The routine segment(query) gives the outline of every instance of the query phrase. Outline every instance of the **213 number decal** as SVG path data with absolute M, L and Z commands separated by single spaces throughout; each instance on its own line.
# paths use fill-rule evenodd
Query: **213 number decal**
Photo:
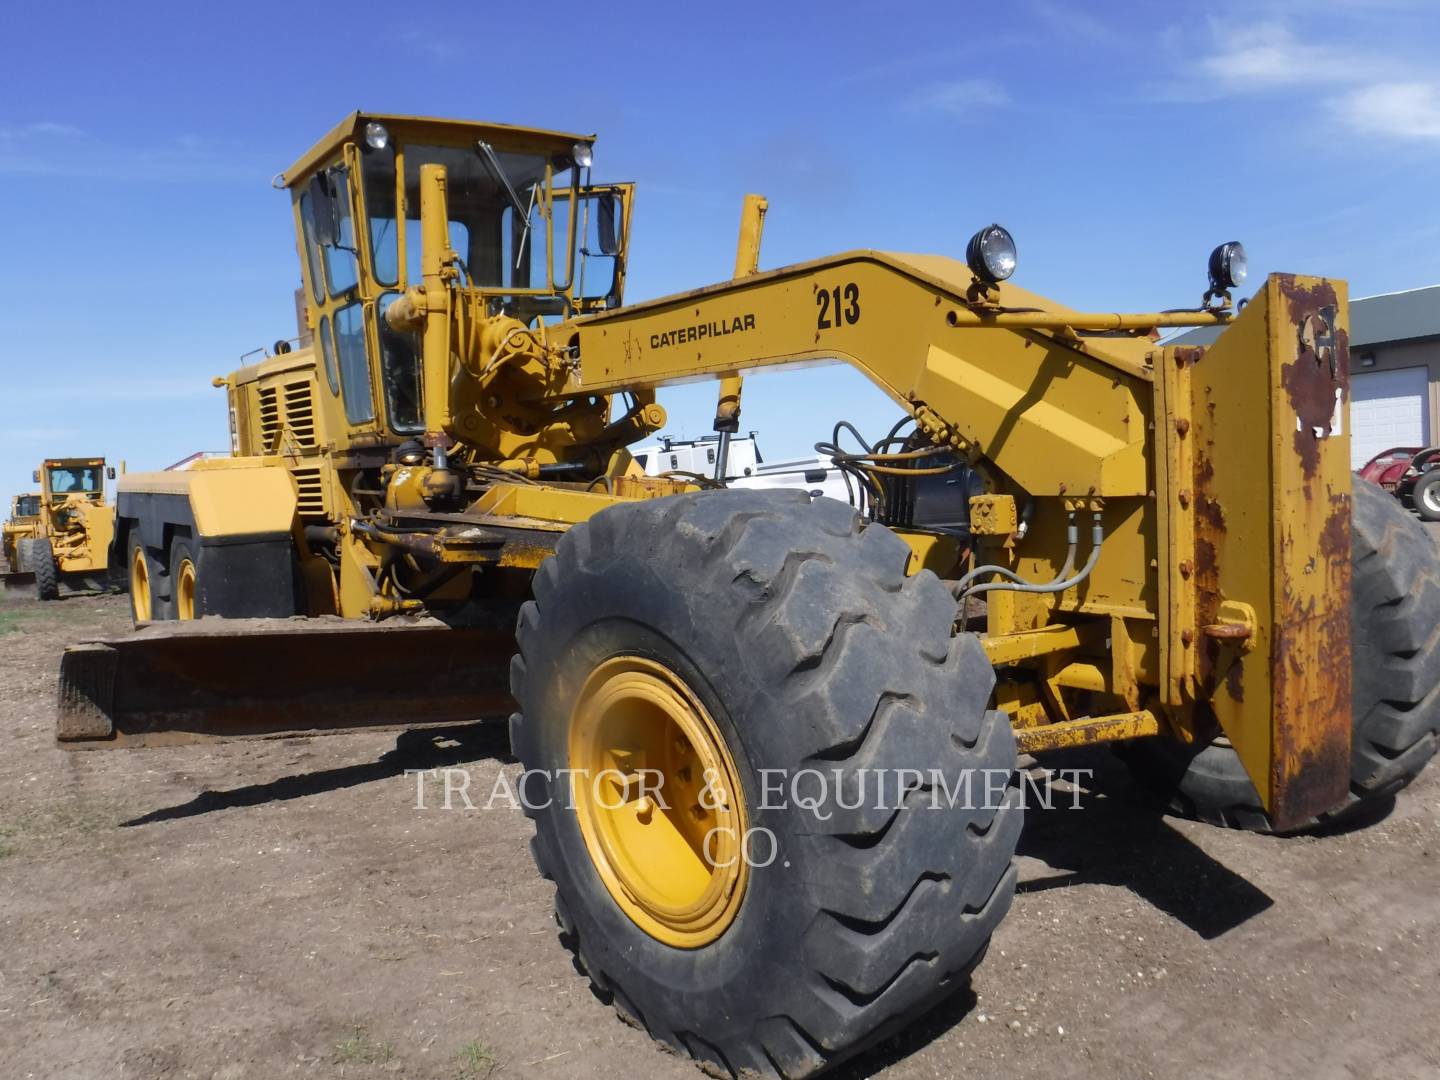
M 859 292 L 858 285 L 852 282 L 841 286 L 837 285 L 831 290 L 816 290 L 816 301 L 819 308 L 817 323 L 817 329 L 838 328 L 846 324 L 853 325 L 857 323 L 860 317 Z

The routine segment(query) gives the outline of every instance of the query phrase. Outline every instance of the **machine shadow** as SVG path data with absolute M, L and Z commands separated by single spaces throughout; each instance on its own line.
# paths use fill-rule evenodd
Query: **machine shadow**
M 1218 938 L 1274 905 L 1272 897 L 1216 860 L 1176 829 L 1158 807 L 1134 789 L 1124 766 L 1104 748 L 1048 756 L 1043 765 L 1050 770 L 1081 770 L 1082 781 L 1069 790 L 1055 790 L 1042 777 L 1027 789 L 1026 823 L 1017 852 L 1068 873 L 1019 883 L 1017 891 L 1021 896 L 1085 883 L 1123 887 L 1207 940 Z
M 509 764 L 515 761 L 510 752 L 507 724 L 500 722 L 485 722 L 458 727 L 400 732 L 393 748 L 374 761 L 284 776 L 268 782 L 221 791 L 204 791 L 185 803 L 158 809 L 122 823 L 122 827 L 133 827 L 192 817 L 216 811 L 291 800 L 404 775 L 407 770 L 423 770 L 454 766 L 486 758 Z
M 1033 858 L 1066 873 L 1018 884 L 1019 896 L 1082 884 L 1121 885 L 1207 940 L 1216 938 L 1271 907 L 1274 901 L 1261 890 L 1211 857 L 1166 821 L 1160 810 L 1134 790 L 1124 766 L 1106 749 L 1095 749 L 1048 756 L 1043 765 L 1050 770 L 1089 770 L 1074 791 L 1048 788 L 1044 780 L 1027 789 L 1026 823 L 1017 854 Z M 862 1080 L 913 1055 L 960 1023 L 977 1006 L 977 995 L 966 985 L 905 1028 L 886 1037 L 835 1072 L 836 1080 Z M 1049 809 L 1039 804 L 1048 791 Z

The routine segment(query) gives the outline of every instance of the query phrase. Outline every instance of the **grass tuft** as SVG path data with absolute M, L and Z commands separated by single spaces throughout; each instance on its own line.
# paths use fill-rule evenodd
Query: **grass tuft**
M 338 1064 L 350 1064 L 367 1065 L 388 1063 L 393 1059 L 394 1053 L 390 1044 L 376 1041 L 371 1038 L 363 1024 L 353 1024 L 351 1036 L 335 1046 L 335 1059 Z
M 471 1041 L 460 1048 L 455 1055 L 458 1065 L 454 1080 L 486 1080 L 497 1069 L 498 1063 L 491 1049 L 478 1041 Z

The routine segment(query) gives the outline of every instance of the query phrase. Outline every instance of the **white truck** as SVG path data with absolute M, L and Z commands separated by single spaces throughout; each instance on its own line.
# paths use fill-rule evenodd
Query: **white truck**
M 816 456 L 771 463 L 764 460 L 759 449 L 755 432 L 742 436 L 732 436 L 729 444 L 726 473 L 729 486 L 743 488 L 797 488 L 845 502 L 851 502 L 844 480 L 830 458 Z M 712 478 L 715 474 L 719 436 L 713 435 L 691 440 L 661 437 L 659 442 L 632 449 L 632 454 L 648 475 L 659 476 L 668 473 L 687 473 Z

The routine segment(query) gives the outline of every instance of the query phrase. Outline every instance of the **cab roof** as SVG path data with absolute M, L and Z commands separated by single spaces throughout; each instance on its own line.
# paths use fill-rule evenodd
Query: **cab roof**
M 526 143 L 541 149 L 560 151 L 567 150 L 577 142 L 593 142 L 596 135 L 574 133 L 480 121 L 471 121 L 355 111 L 350 114 L 316 143 L 289 168 L 280 175 L 283 186 L 290 187 L 332 156 L 344 143 L 361 137 L 365 123 L 378 122 L 410 141 L 447 134 L 451 142 L 456 132 L 464 132 L 471 138 L 506 144 Z

